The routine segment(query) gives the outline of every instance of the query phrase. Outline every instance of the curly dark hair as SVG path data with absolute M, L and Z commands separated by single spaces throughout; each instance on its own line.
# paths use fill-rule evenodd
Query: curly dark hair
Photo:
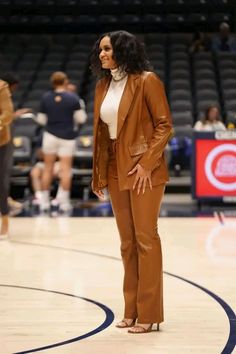
M 100 48 L 99 49 L 100 42 L 104 37 L 108 36 L 110 39 L 113 51 L 113 58 L 116 62 L 118 66 L 123 70 L 130 74 L 140 73 L 146 70 L 149 71 L 152 69 L 149 61 L 147 58 L 144 44 L 140 42 L 136 36 L 126 31 L 120 30 L 106 33 L 100 36 L 100 37 L 95 43 L 90 56 L 91 64 L 90 68 L 95 75 L 99 77 L 110 76 L 110 69 L 103 69 L 99 58 Z

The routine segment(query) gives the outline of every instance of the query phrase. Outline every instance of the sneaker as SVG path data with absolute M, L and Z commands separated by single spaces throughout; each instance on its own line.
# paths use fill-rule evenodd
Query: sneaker
M 43 212 L 49 212 L 50 210 L 50 203 L 42 203 L 42 200 L 40 203 L 40 211 Z
M 54 207 L 59 207 L 59 203 L 60 204 L 58 199 L 56 198 L 54 198 L 51 202 L 51 206 Z
M 62 213 L 70 213 L 72 210 L 72 205 L 69 201 L 67 202 L 60 203 L 59 208 L 59 212 Z
M 39 198 L 35 197 L 32 199 L 32 205 L 35 206 L 39 206 L 41 202 L 41 200 Z

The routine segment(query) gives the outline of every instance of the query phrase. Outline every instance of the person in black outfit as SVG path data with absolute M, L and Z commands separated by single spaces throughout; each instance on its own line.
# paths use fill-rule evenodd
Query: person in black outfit
M 8 160 L 11 154 L 11 136 L 10 125 L 12 121 L 13 117 L 13 106 L 11 98 L 11 95 L 8 84 L 4 81 L 0 79 L 0 209 L 2 220 L 0 232 L 0 239 L 6 239 L 8 236 L 8 213 L 9 213 L 7 200 L 9 188 L 9 165 Z

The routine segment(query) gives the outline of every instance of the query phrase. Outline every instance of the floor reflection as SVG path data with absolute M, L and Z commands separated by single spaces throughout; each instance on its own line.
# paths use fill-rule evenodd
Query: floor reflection
M 210 259 L 218 262 L 222 262 L 230 264 L 232 263 L 235 264 L 236 248 L 236 221 L 228 220 L 224 219 L 224 223 L 215 225 L 209 232 L 206 239 L 206 245 L 205 243 L 207 253 Z
M 72 200 L 72 205 L 73 207 L 71 211 L 64 213 L 59 212 L 58 207 L 52 206 L 49 212 L 43 214 L 41 213 L 38 205 L 34 205 L 30 199 L 21 202 L 23 203 L 23 209 L 18 212 L 20 213 L 14 213 L 13 216 L 28 217 L 46 216 L 55 217 L 61 216 L 80 217 L 113 217 L 112 207 L 109 201 L 103 201 L 103 202 L 93 199 L 84 201 L 82 200 Z M 195 217 L 214 216 L 215 213 L 227 215 L 232 217 L 236 217 L 236 208 L 234 207 L 217 206 L 211 205 L 206 205 L 199 208 L 197 204 L 193 202 L 193 203 L 184 204 L 183 202 L 178 203 L 175 201 L 174 203 L 168 202 L 169 203 L 164 202 L 161 209 L 160 216 L 163 217 Z

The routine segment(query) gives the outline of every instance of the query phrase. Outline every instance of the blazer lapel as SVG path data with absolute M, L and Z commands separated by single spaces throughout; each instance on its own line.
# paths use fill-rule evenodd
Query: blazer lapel
M 130 74 L 128 77 L 126 85 L 122 96 L 121 99 L 118 112 L 117 133 L 117 139 L 123 126 L 127 116 L 132 103 L 135 96 L 135 93 L 139 83 L 139 79 L 138 81 L 139 75 L 137 74 Z
M 99 121 L 100 115 L 100 109 L 103 101 L 105 97 L 109 87 L 110 81 L 110 79 L 104 79 L 104 80 L 100 85 L 97 92 L 97 97 L 95 102 L 94 111 L 94 130 L 96 133 L 97 129 L 97 126 Z

